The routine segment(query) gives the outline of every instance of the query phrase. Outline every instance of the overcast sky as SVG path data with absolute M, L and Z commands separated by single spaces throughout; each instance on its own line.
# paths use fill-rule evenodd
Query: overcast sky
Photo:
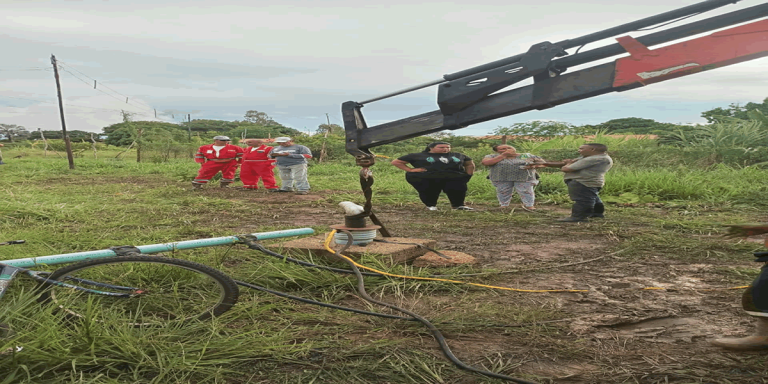
M 0 123 L 24 125 L 28 130 L 56 130 L 61 129 L 50 57 L 54 53 L 61 64 L 61 80 L 68 129 L 98 132 L 105 126 L 121 121 L 120 109 L 136 113 L 134 120 L 157 120 L 180 122 L 189 113 L 193 119 L 241 120 L 248 109 L 265 112 L 284 125 L 304 131 L 313 131 L 329 117 L 331 122 L 341 125 L 340 104 L 349 100 L 359 101 L 437 79 L 444 75 L 527 51 L 530 45 L 543 41 L 560 41 L 699 2 L 695 0 L 546 0 L 509 2 L 500 0 L 446 1 L 413 1 L 391 0 L 376 2 L 341 0 L 224 1 L 220 2 L 190 0 L 76 1 L 0 0 Z M 576 124 L 594 124 L 621 117 L 640 117 L 675 123 L 703 123 L 700 112 L 732 103 L 761 102 L 768 94 L 768 79 L 764 58 L 626 92 L 610 94 L 541 111 L 534 111 L 473 126 L 453 132 L 460 135 L 483 135 L 500 126 L 537 119 L 565 121 Z M 370 126 L 438 109 L 435 87 L 367 105 L 363 110 Z M 691 21 L 764 3 L 764 0 L 745 0 L 682 22 Z M 586 46 L 583 50 L 614 42 L 606 41 Z

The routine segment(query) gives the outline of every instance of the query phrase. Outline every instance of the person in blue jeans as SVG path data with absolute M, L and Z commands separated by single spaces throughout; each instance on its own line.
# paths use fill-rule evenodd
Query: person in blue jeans
M 604 144 L 594 143 L 587 143 L 579 147 L 578 151 L 581 156 L 575 159 L 568 159 L 564 160 L 565 165 L 560 168 L 565 173 L 564 180 L 568 188 L 569 196 L 573 202 L 571 216 L 557 221 L 564 222 L 584 222 L 592 218 L 604 218 L 604 206 L 599 196 L 600 191 L 605 183 L 605 175 L 611 168 L 613 164 L 612 158 L 607 153 L 607 148 Z

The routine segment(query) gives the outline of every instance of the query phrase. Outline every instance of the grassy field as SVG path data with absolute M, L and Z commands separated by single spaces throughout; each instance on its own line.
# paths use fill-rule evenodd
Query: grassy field
M 459 358 L 472 366 L 541 383 L 763 383 L 768 375 L 764 352 L 729 353 L 707 345 L 717 335 L 746 335 L 752 321 L 739 310 L 740 290 L 724 289 L 748 284 L 759 271 L 749 252 L 764 249 L 761 243 L 722 237 L 724 225 L 768 221 L 764 209 L 768 171 L 749 167 L 693 167 L 675 164 L 662 167 L 618 161 L 602 194 L 610 203 L 607 220 L 583 224 L 556 223 L 554 219 L 567 215 L 570 205 L 559 173 L 544 173 L 538 192 L 539 213 L 497 209 L 494 192 L 482 168 L 471 181 L 468 202 L 477 212 L 452 212 L 443 198 L 440 212 L 426 212 L 400 171 L 383 161 L 375 166 L 374 210 L 395 236 L 437 240 L 438 249 L 461 251 L 477 257 L 477 265 L 445 269 L 424 269 L 390 264 L 376 255 L 365 255 L 360 263 L 399 274 L 481 274 L 457 280 L 522 289 L 586 289 L 580 293 L 530 293 L 502 291 L 454 284 L 386 278 L 365 278 L 367 290 L 376 298 L 414 311 L 436 323 Z M 15 334 L 0 340 L 0 383 L 502 383 L 457 368 L 444 357 L 427 329 L 415 322 L 377 318 L 310 305 L 243 288 L 236 308 L 213 321 L 161 328 L 135 328 L 117 321 L 99 322 L 97 313 L 80 321 L 69 321 L 53 307 L 37 305 L 31 282 L 18 278 L 0 304 L 0 323 L 10 324 Z M 189 191 L 197 166 L 190 160 L 139 164 L 104 154 L 76 159 L 77 169 L 69 171 L 65 159 L 28 153 L 16 160 L 14 150 L 4 150 L 7 165 L 0 165 L 0 241 L 24 239 L 27 244 L 0 247 L 0 260 L 103 249 L 119 245 L 140 245 L 302 227 L 324 233 L 343 220 L 338 201 L 363 202 L 352 160 L 310 166 L 311 194 L 304 196 L 217 188 L 216 182 L 199 192 Z M 357 293 L 355 277 L 299 267 L 238 245 L 177 252 L 167 256 L 196 261 L 222 270 L 237 279 L 318 301 L 384 313 L 394 312 L 365 303 Z M 280 241 L 266 241 L 265 246 L 281 253 Z M 477 160 L 489 152 L 480 149 L 467 152 Z M 291 254 L 300 259 L 322 263 L 305 254 Z M 17 345 L 24 348 L 17 353 L 6 352 Z

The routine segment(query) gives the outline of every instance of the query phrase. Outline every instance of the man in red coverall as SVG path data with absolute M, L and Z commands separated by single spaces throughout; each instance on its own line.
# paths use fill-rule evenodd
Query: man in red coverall
M 240 178 L 243 183 L 243 188 L 248 189 L 258 189 L 258 182 L 260 177 L 264 186 L 267 190 L 275 190 L 279 187 L 276 184 L 273 170 L 275 167 L 275 160 L 268 157 L 268 154 L 272 151 L 273 147 L 264 144 L 264 139 L 247 139 L 242 142 L 247 145 L 244 149 Z
M 192 183 L 194 189 L 200 189 L 215 175 L 219 172 L 222 172 L 222 177 L 219 186 L 223 188 L 234 182 L 235 172 L 242 159 L 243 151 L 241 147 L 230 144 L 231 139 L 226 136 L 214 136 L 214 144 L 205 145 L 200 147 L 195 155 L 195 162 L 202 164 L 197 176 Z

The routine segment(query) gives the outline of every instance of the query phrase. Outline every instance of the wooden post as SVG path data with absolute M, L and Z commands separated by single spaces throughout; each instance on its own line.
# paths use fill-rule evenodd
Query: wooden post
M 190 143 L 192 142 L 191 127 L 191 114 L 188 114 L 187 128 L 188 132 L 188 142 Z M 190 158 L 194 159 L 195 155 L 195 149 L 194 149 L 190 147 L 189 150 L 189 158 Z M 182 115 L 182 119 L 183 121 L 183 117 Z
M 501 139 L 501 144 L 507 144 L 507 135 L 503 135 Z
M 92 144 L 91 146 L 94 154 L 94 158 L 97 158 L 97 153 L 96 142 L 94 139 L 94 134 L 92 133 L 91 132 L 90 136 Z
M 60 111 L 60 115 L 62 126 L 63 137 L 65 144 L 66 151 L 69 164 L 69 169 L 73 169 L 75 168 L 72 150 L 71 142 L 66 130 L 65 118 L 59 78 L 58 68 L 55 56 L 51 54 L 51 62 L 53 66 L 55 79 L 56 83 L 59 106 Z
M 40 133 L 41 140 L 43 140 L 44 144 L 44 157 L 47 157 L 48 144 L 46 139 L 41 129 L 42 128 L 38 128 L 38 132 Z
M 324 134 L 324 139 L 318 161 L 318 163 L 322 163 L 324 159 L 326 156 L 326 146 L 328 134 L 331 127 L 330 124 L 328 113 L 326 113 L 327 123 L 327 127 Z
M 144 128 L 137 128 L 137 134 L 136 138 L 134 142 L 136 144 L 137 158 L 136 156 L 137 162 L 137 163 L 141 162 L 141 154 L 142 146 L 140 141 L 143 133 Z
M 41 129 L 42 128 L 38 128 L 38 132 L 40 133 L 41 138 L 43 141 L 45 145 L 44 150 L 44 156 L 47 157 L 47 151 L 49 147 L 49 145 L 47 141 L 47 139 L 44 135 Z M 63 158 L 63 156 L 56 151 L 54 150 L 52 150 L 55 154 L 61 158 Z

